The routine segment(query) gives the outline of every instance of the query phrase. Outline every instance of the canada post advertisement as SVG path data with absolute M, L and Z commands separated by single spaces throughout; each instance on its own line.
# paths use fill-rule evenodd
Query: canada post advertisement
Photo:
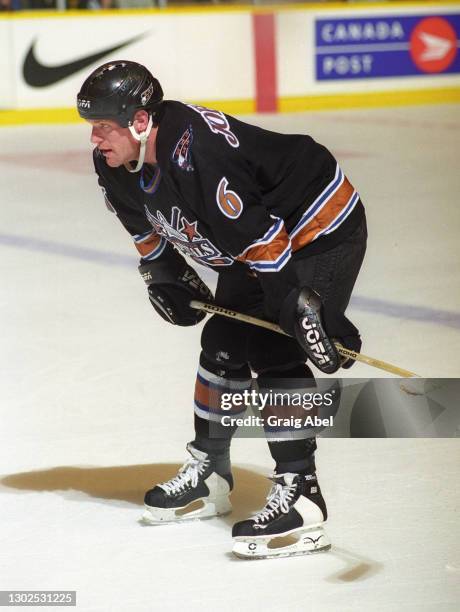
M 317 81 L 375 78 L 386 78 L 460 73 L 459 41 L 460 35 L 460 14 L 445 14 L 433 16 L 421 15 L 398 15 L 372 17 L 317 19 L 315 23 L 315 43 L 316 77 Z

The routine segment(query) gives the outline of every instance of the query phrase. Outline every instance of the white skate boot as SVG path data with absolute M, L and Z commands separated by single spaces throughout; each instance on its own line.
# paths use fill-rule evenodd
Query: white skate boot
M 272 476 L 273 485 L 264 508 L 254 516 L 247 520 L 236 523 L 233 527 L 232 535 L 235 539 L 233 553 L 240 558 L 249 559 L 259 559 L 290 556 L 325 551 L 330 549 L 330 542 L 322 527 L 327 518 L 327 509 L 315 476 L 286 473 Z M 287 542 L 280 542 L 281 538 Z
M 211 456 L 197 449 L 190 442 L 186 447 L 191 456 L 180 469 L 177 475 L 168 481 L 156 486 L 145 494 L 145 511 L 142 517 L 143 522 L 155 525 L 197 519 L 209 518 L 215 516 L 227 514 L 232 510 L 229 495 L 233 487 L 233 481 L 231 473 L 221 476 L 215 472 Z

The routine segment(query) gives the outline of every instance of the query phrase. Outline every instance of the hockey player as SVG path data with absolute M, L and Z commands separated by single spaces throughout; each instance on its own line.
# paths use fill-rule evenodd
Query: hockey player
M 215 299 L 217 304 L 277 322 L 291 337 L 213 315 L 203 327 L 194 402 L 195 439 L 187 445 L 190 457 L 175 477 L 145 493 L 145 520 L 153 524 L 225 514 L 231 510 L 229 494 L 233 487 L 229 450 L 235 428 L 222 425 L 222 395 L 251 389 L 252 374 L 257 375 L 259 392 L 273 390 L 290 392 L 302 382 L 306 388 L 316 385 L 307 360 L 328 375 L 352 363 L 341 363 L 332 339 L 358 352 L 361 345 L 358 329 L 344 316 L 365 252 L 366 232 L 364 209 L 359 196 L 327 149 L 308 136 L 276 134 L 242 122 L 219 111 L 175 101 L 164 101 L 161 86 L 145 67 L 134 62 L 118 61 L 102 65 L 85 80 L 77 97 L 78 113 L 91 124 L 94 164 L 106 202 L 130 234 L 141 256 L 139 269 L 155 311 L 169 323 L 185 326 L 198 324 L 206 315 L 188 306 L 192 299 L 212 301 L 212 293 L 183 256 L 219 272 Z M 233 526 L 234 554 L 248 558 L 296 554 L 325 550 L 330 546 L 322 526 L 327 518 L 326 506 L 317 481 L 314 455 L 316 448 L 315 437 L 288 430 L 282 434 L 267 427 L 268 446 L 276 465 L 266 505 L 254 516 Z M 268 547 L 272 538 L 289 534 L 296 536 L 296 542 L 282 549 Z M 243 409 L 233 405 L 231 415 L 238 415 Z M 203 507 L 192 510 L 198 499 Z

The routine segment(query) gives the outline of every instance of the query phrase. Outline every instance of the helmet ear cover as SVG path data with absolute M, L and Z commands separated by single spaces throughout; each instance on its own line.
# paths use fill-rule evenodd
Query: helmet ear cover
M 163 96 L 163 92 L 160 83 L 144 66 L 135 62 L 123 61 L 105 63 L 91 73 L 82 86 L 77 96 L 77 106 L 79 114 L 82 118 L 92 120 L 113 120 L 122 127 L 130 127 L 133 123 L 135 113 L 139 110 L 144 110 L 148 112 L 154 122 L 158 123 Z

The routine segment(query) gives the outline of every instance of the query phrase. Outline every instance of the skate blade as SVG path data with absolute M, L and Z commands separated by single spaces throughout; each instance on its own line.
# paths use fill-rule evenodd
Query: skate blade
M 160 525 L 196 521 L 210 519 L 219 516 L 223 516 L 228 514 L 232 511 L 232 507 L 228 498 L 223 500 L 211 501 L 205 499 L 197 500 L 186 506 L 180 508 L 164 509 L 147 507 L 140 520 L 141 524 L 152 525 Z M 196 507 L 198 502 L 199 507 Z
M 296 535 L 292 534 L 285 536 L 278 536 L 274 538 L 246 538 L 236 539 L 232 552 L 236 557 L 246 560 L 269 559 L 313 554 L 326 552 L 332 548 L 330 542 L 324 531 L 320 530 L 316 530 Z M 285 546 L 282 542 L 287 540 L 289 542 Z
M 203 515 L 181 516 L 165 520 L 163 519 L 156 519 L 151 516 L 149 512 L 145 512 L 138 521 L 143 525 L 154 526 L 171 524 L 190 523 L 197 522 L 206 520 L 227 515 L 231 513 L 231 509 L 226 512 L 209 514 Z
M 284 558 L 290 557 L 312 555 L 321 553 L 329 551 L 331 548 L 331 544 L 330 544 L 322 548 L 313 550 L 306 550 L 286 552 L 277 552 L 274 555 L 271 551 L 270 554 L 250 555 L 238 552 L 235 550 L 232 551 L 233 555 L 240 559 L 246 560 L 262 560 Z

